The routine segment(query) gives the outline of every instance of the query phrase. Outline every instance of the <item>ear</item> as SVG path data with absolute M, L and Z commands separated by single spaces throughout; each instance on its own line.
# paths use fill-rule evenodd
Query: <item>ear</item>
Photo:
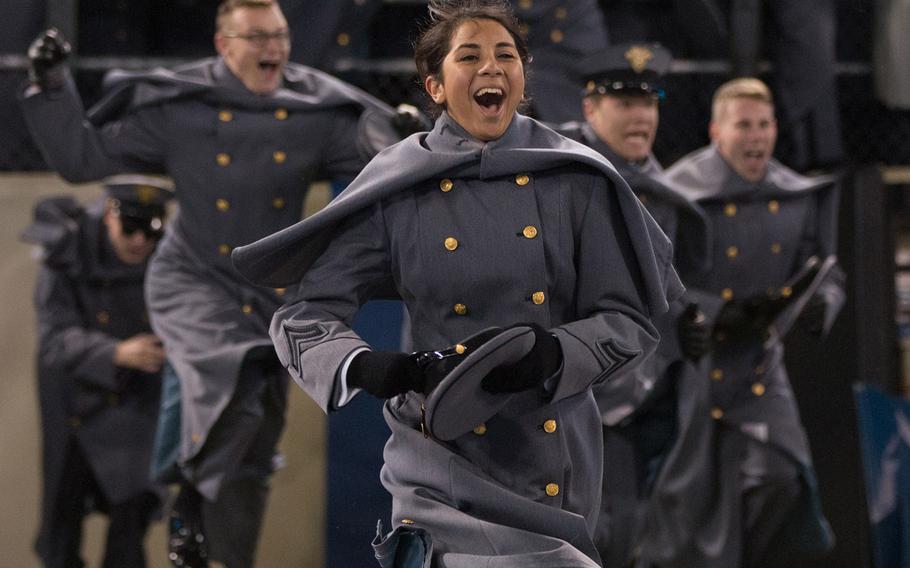
M 709 123 L 708 130 L 709 138 L 712 142 L 716 141 L 718 133 L 718 127 L 717 123 L 712 119 Z
M 424 88 L 431 98 L 436 104 L 444 104 L 446 100 L 445 91 L 443 83 L 434 76 L 427 76 L 424 81 Z
M 216 32 L 214 36 L 214 45 L 217 53 L 223 57 L 226 54 L 228 42 L 228 38 L 224 37 L 220 32 Z
M 596 104 L 592 97 L 584 97 L 582 100 L 582 106 L 583 114 L 586 120 L 590 120 L 596 109 Z

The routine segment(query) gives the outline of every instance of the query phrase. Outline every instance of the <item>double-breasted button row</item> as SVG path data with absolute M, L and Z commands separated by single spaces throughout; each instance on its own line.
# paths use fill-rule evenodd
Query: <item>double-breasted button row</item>
M 215 199 L 215 206 L 218 211 L 224 213 L 228 212 L 231 208 L 229 200 L 222 198 Z M 271 205 L 274 209 L 281 210 L 286 206 L 286 200 L 282 197 L 276 197 L 271 200 Z
M 234 120 L 233 112 L 227 109 L 222 109 L 224 110 L 219 111 L 218 116 L 219 121 L 226 123 L 230 122 Z M 289 114 L 286 108 L 280 107 L 275 110 L 273 114 L 276 119 L 282 121 L 286 120 Z
M 738 212 L 738 208 L 736 204 L 737 203 L 729 202 L 724 205 L 723 211 L 725 216 L 731 217 L 736 216 Z M 778 200 L 769 200 L 767 204 L 767 208 L 770 214 L 778 214 L 780 210 L 780 204 Z
M 216 155 L 216 163 L 222 167 L 228 167 L 232 162 L 232 158 L 230 154 L 226 152 L 221 152 Z M 272 153 L 272 161 L 277 164 L 282 164 L 286 162 L 288 157 L 286 151 L 278 150 Z

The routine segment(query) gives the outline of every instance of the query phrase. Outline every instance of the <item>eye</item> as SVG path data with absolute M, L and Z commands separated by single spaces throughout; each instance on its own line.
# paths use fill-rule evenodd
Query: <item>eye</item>
M 501 59 L 505 59 L 512 60 L 516 59 L 516 55 L 514 53 L 510 52 L 503 52 L 497 55 Z
M 474 54 L 466 54 L 459 57 L 457 61 L 462 61 L 469 62 L 474 61 L 478 59 L 478 56 Z

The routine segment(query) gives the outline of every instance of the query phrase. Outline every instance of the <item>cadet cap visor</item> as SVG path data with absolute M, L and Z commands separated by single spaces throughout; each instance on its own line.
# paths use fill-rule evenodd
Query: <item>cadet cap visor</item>
M 449 441 L 468 433 L 498 413 L 512 398 L 512 393 L 490 393 L 482 388 L 481 383 L 484 377 L 496 367 L 517 362 L 531 351 L 535 342 L 535 335 L 530 327 L 518 326 L 505 330 L 484 343 L 454 368 L 428 396 L 425 405 L 425 425 L 432 436 L 440 440 Z
M 613 46 L 585 57 L 576 68 L 584 83 L 583 96 L 615 94 L 652 94 L 663 98 L 664 94 L 662 76 L 668 72 L 672 61 L 672 55 L 667 49 L 655 43 L 627 43 Z

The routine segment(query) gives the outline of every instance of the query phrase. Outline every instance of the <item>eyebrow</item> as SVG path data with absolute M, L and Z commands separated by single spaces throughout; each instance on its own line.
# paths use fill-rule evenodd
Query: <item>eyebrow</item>
M 466 44 L 461 44 L 455 47 L 455 49 L 480 49 L 481 45 L 474 43 L 464 43 Z M 496 48 L 500 48 L 505 47 L 515 48 L 514 43 L 508 42 L 500 42 L 495 45 Z

